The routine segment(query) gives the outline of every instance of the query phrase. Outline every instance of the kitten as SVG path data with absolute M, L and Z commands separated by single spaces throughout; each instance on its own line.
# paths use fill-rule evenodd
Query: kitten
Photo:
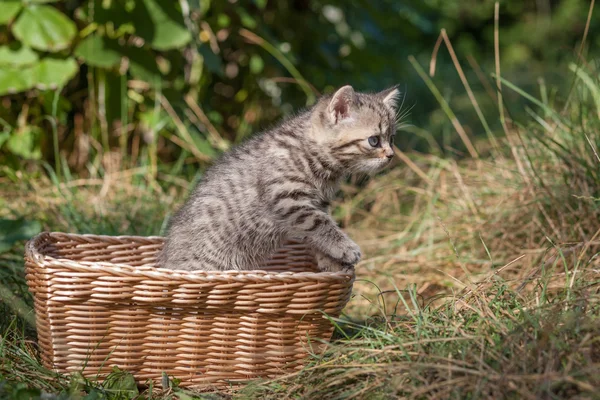
M 321 98 L 315 106 L 275 128 L 251 139 L 227 153 L 209 169 L 186 203 L 170 222 L 165 246 L 159 257 L 159 265 L 164 268 L 186 270 L 254 270 L 275 251 L 285 238 L 300 238 L 313 248 L 321 271 L 351 270 L 361 257 L 360 249 L 336 224 L 328 213 L 328 206 L 336 191 L 341 178 L 355 172 L 364 173 L 375 172 L 388 165 L 394 154 L 392 147 L 396 124 L 398 89 L 394 87 L 376 94 L 357 93 L 351 86 L 344 86 L 332 95 Z

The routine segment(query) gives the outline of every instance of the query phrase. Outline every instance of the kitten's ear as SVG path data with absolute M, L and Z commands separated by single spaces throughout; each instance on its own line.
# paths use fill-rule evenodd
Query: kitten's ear
M 393 113 L 397 113 L 397 106 L 398 108 L 397 102 L 400 96 L 400 92 L 397 85 L 394 86 L 383 91 L 378 94 L 385 106 L 389 108 Z
M 351 109 L 355 102 L 355 97 L 356 95 L 354 90 L 351 85 L 346 85 L 339 89 L 333 96 L 329 104 L 327 109 L 329 113 L 331 119 L 335 124 L 343 120 L 350 118 Z

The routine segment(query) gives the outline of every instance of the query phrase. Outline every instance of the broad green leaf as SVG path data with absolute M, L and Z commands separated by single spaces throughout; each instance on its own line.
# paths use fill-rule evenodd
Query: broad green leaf
M 78 71 L 78 67 L 77 62 L 73 59 L 55 59 L 47 58 L 24 68 L 12 67 L 4 67 L 0 68 L 0 95 L 25 91 L 36 87 L 40 89 L 55 88 L 64 86 Z
M 132 16 L 136 34 L 141 37 L 153 48 L 157 50 L 165 50 L 181 48 L 191 41 L 191 35 L 185 25 L 181 12 L 177 10 L 177 6 L 178 2 L 171 1 L 151 0 L 142 0 L 137 4 Z
M 24 68 L 12 67 L 0 67 L 0 95 L 22 92 L 32 88 L 34 84 L 34 77 L 31 71 L 31 67 Z
M 4 0 L 0 2 L 0 7 L 3 9 L 0 13 L 0 25 L 5 25 L 9 23 L 18 13 L 22 8 L 22 4 L 20 0 Z
M 30 48 L 23 46 L 18 43 L 14 43 L 9 46 L 0 46 L 0 67 L 5 66 L 23 66 L 30 65 L 38 61 L 38 56 L 36 52 L 32 51 Z
M 10 250 L 16 242 L 23 240 L 28 240 L 34 236 L 41 232 L 42 228 L 40 223 L 37 221 L 29 221 L 22 218 L 17 219 L 0 219 L 0 253 Z
M 56 59 L 46 58 L 34 66 L 33 70 L 34 76 L 34 85 L 41 89 L 51 88 L 52 89 L 64 86 L 71 78 L 75 76 L 78 71 L 78 63 L 73 59 Z
M 75 50 L 75 55 L 85 61 L 88 65 L 96 67 L 109 68 L 113 67 L 119 64 L 122 57 L 122 51 L 117 41 L 95 34 L 89 36 L 80 43 Z
M 16 38 L 28 46 L 38 50 L 49 51 L 55 51 L 67 48 L 71 43 L 77 31 L 75 24 L 69 18 L 52 6 L 40 5 L 41 6 L 33 5 L 26 8 L 19 16 L 12 29 L 12 31 Z
M 13 132 L 7 142 L 6 147 L 11 153 L 26 159 L 39 159 L 41 156 L 41 151 L 39 147 L 40 141 L 39 142 L 40 128 L 33 126 L 26 126 Z

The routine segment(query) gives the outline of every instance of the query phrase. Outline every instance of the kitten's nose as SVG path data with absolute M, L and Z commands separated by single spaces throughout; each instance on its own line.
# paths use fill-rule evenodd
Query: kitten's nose
M 387 148 L 385 152 L 385 156 L 389 159 L 393 158 L 394 157 L 394 153 L 392 148 Z

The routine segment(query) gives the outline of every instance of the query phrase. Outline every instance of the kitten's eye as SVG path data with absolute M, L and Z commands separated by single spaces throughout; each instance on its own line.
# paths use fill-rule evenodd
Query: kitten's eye
M 376 147 L 379 146 L 380 142 L 380 137 L 378 136 L 372 136 L 368 138 L 368 142 L 372 147 Z
M 391 135 L 390 140 L 390 145 L 391 147 L 394 143 L 395 139 L 395 135 Z

